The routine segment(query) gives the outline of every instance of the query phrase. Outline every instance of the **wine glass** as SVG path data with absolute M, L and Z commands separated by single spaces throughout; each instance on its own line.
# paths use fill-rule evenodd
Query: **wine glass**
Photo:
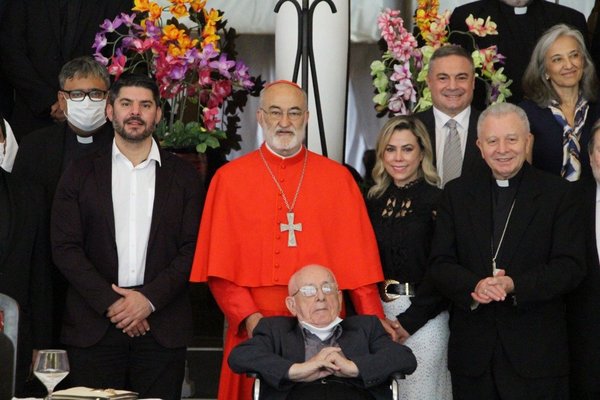
M 51 399 L 55 386 L 67 376 L 69 372 L 69 364 L 66 351 L 64 350 L 39 350 L 34 366 L 34 373 L 39 380 L 44 384 L 48 392 L 46 399 Z

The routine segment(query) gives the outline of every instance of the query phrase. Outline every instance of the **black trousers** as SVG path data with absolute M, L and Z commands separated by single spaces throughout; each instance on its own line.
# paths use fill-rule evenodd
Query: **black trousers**
M 152 330 L 143 336 L 131 338 L 112 325 L 101 341 L 91 347 L 85 348 L 67 346 L 68 356 L 71 370 L 68 378 L 71 386 L 86 386 L 96 388 L 109 388 L 131 390 L 139 393 L 139 398 L 159 398 L 165 400 L 179 400 L 181 396 L 181 388 L 184 376 L 186 347 L 172 349 L 161 346 L 152 336 Z
M 516 372 L 499 341 L 497 341 L 494 353 L 490 367 L 480 376 L 475 377 L 456 374 L 451 372 L 453 395 L 453 400 L 569 400 L 569 393 L 568 376 L 541 378 L 524 378 Z
M 302 383 L 295 385 L 286 398 L 286 400 L 302 400 L 306 399 L 317 400 L 373 400 L 374 398 L 368 391 L 359 387 L 353 385 L 341 378 L 327 378 L 308 383 Z

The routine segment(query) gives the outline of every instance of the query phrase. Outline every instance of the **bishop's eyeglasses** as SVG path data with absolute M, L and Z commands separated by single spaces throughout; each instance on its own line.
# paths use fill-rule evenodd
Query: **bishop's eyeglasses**
M 86 96 L 93 102 L 100 102 L 106 98 L 107 91 L 98 89 L 92 89 L 88 91 L 80 90 L 60 90 L 66 94 L 69 99 L 76 102 L 80 102 L 84 100 Z
M 275 121 L 273 122 L 278 122 L 282 119 L 285 114 L 289 120 L 293 122 L 298 121 L 304 114 L 306 112 L 295 108 L 287 110 L 288 111 L 284 113 L 284 111 L 279 109 L 274 109 L 266 110 L 260 107 L 260 110 L 264 112 L 270 120 Z
M 310 298 L 316 296 L 318 291 L 318 286 L 310 284 L 312 285 L 305 285 L 299 288 L 292 296 L 296 296 L 299 292 L 304 297 Z M 330 283 L 326 282 L 321 285 L 320 289 L 324 295 L 328 295 L 333 294 L 338 292 L 338 287 L 336 283 Z

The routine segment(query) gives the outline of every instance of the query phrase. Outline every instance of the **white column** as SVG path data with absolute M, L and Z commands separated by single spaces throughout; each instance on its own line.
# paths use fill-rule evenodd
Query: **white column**
M 328 157 L 342 163 L 344 154 L 345 126 L 349 33 L 349 18 L 350 0 L 332 0 L 338 10 L 334 15 L 326 2 L 319 3 L 315 8 L 313 22 L 313 48 L 326 140 Z M 277 14 L 275 43 L 276 63 L 276 78 L 291 80 L 293 75 L 299 21 L 297 16 L 296 9 L 290 2 L 285 2 Z M 309 109 L 310 113 L 308 129 L 308 149 L 322 154 L 314 95 L 315 93 L 310 71 L 309 72 Z M 301 85 L 302 68 L 300 64 L 298 79 L 298 84 Z M 302 0 L 295 0 L 301 8 Z M 311 5 L 314 0 L 309 1 Z

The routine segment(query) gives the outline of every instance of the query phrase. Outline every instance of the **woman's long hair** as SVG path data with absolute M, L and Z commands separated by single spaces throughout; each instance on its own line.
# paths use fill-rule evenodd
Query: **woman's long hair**
M 418 170 L 418 176 L 423 177 L 426 182 L 432 185 L 437 185 L 439 181 L 439 177 L 433 163 L 433 152 L 431 142 L 426 128 L 422 122 L 413 116 L 396 116 L 387 121 L 380 131 L 376 148 L 376 161 L 372 173 L 372 177 L 375 183 L 368 191 L 367 198 L 379 198 L 393 181 L 385 169 L 383 163 L 384 151 L 395 131 L 408 130 L 414 134 L 423 156 L 421 163 Z
M 549 48 L 559 37 L 566 36 L 572 37 L 578 44 L 579 50 L 584 60 L 584 67 L 582 80 L 578 83 L 584 99 L 592 102 L 596 102 L 599 85 L 594 64 L 589 53 L 586 48 L 583 36 L 577 29 L 572 28 L 565 24 L 557 24 L 547 30 L 539 39 L 534 49 L 529 63 L 524 74 L 522 84 L 525 97 L 536 103 L 540 107 L 544 108 L 549 106 L 553 100 L 557 101 L 560 105 L 562 101 L 549 80 L 545 78 L 547 71 L 545 65 L 545 58 Z

